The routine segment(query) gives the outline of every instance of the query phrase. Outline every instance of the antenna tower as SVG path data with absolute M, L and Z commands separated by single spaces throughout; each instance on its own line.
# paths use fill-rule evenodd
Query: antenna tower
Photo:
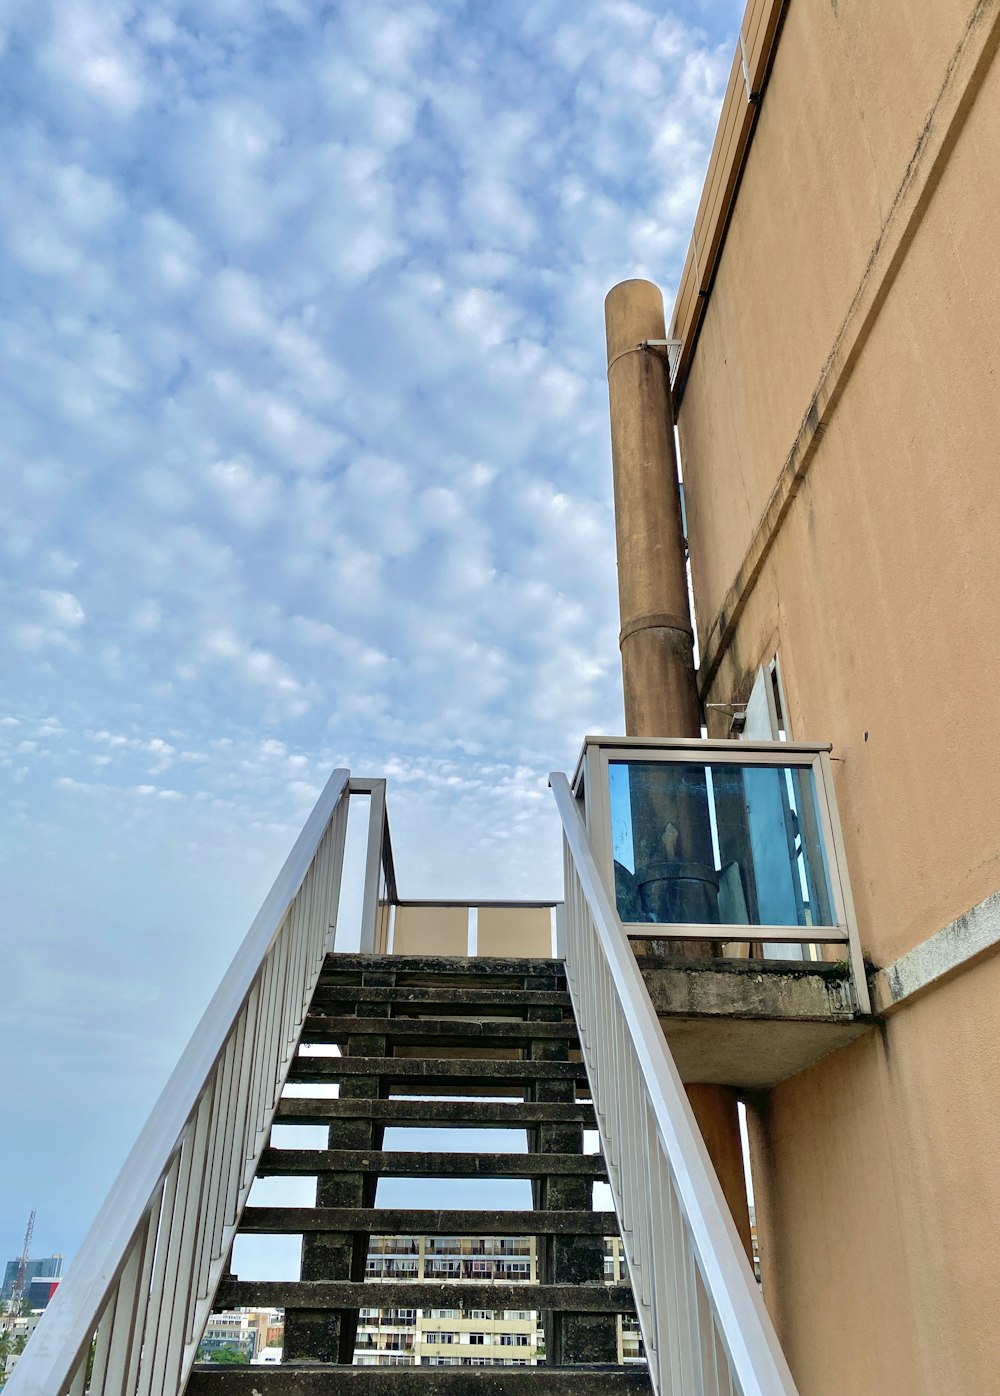
M 25 1286 L 26 1270 L 34 1228 L 36 1212 L 32 1210 L 29 1217 L 26 1229 L 23 1246 L 8 1307 L 8 1316 L 17 1317 L 20 1313 Z

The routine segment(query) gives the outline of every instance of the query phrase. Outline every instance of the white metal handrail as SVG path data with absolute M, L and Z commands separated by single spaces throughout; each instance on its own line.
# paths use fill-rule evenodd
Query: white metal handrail
M 549 775 L 564 830 L 566 970 L 653 1387 L 658 1396 L 795 1396 L 796 1389 L 635 959 L 621 930 L 580 813 L 564 773 Z
M 186 1383 L 232 1243 L 326 953 L 331 947 L 338 906 L 347 818 L 349 772 L 337 769 L 330 778 L 224 978 L 161 1095 L 75 1259 L 7 1383 L 6 1396 L 175 1396 Z

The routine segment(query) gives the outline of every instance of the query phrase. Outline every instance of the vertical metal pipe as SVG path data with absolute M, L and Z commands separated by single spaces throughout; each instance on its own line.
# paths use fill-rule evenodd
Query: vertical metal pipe
M 689 611 L 669 372 L 665 349 L 649 346 L 649 341 L 665 339 L 664 307 L 660 289 L 645 280 L 628 280 L 611 289 L 605 304 L 621 628 L 620 635 L 627 735 L 642 736 L 700 736 L 700 712 L 693 663 L 693 633 Z
M 606 297 L 605 308 L 621 632 L 620 641 L 627 736 L 698 738 L 701 732 L 674 433 L 674 418 L 666 347 L 649 343 L 666 338 L 662 293 L 648 280 L 628 280 L 614 287 Z M 693 771 L 682 786 L 668 792 L 654 767 L 648 775 L 634 766 L 630 775 L 636 879 L 641 906 L 656 919 L 711 924 L 718 921 L 717 889 L 704 773 Z M 735 1096 L 726 1087 L 698 1086 L 696 1114 L 738 1228 L 749 1253 L 750 1233 L 747 1199 L 741 1170 L 732 1165 L 741 1155 Z M 703 956 L 708 948 L 704 942 L 678 942 L 677 954 Z
M 690 616 L 668 361 L 664 347 L 649 342 L 665 339 L 663 299 L 658 287 L 640 279 L 616 285 L 605 302 L 621 631 L 620 636 L 626 727 L 628 736 L 699 738 L 702 729 L 693 658 L 693 629 Z M 684 780 L 667 788 L 660 773 L 633 768 L 631 778 L 637 885 L 641 906 L 654 919 L 706 924 L 718 921 L 718 901 L 704 773 L 693 767 Z M 704 944 L 685 943 L 678 952 L 697 956 L 706 953 Z

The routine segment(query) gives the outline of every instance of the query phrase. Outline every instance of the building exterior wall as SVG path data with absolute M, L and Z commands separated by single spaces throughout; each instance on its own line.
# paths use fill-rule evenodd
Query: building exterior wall
M 26 1288 L 36 1278 L 46 1277 L 61 1278 L 64 1258 L 60 1253 L 52 1256 L 30 1259 L 26 1262 L 24 1283 Z M 19 1257 L 6 1262 L 3 1285 L 0 1289 L 0 1301 L 7 1303 L 12 1295 L 19 1265 Z
M 541 1336 L 536 1313 L 526 1310 L 510 1311 L 371 1307 L 361 1310 L 354 1361 L 356 1365 L 506 1365 L 537 1365 Z M 371 1237 L 366 1265 L 366 1280 L 372 1284 L 374 1300 L 381 1280 L 515 1282 L 536 1283 L 538 1278 L 536 1247 L 534 1237 L 491 1237 L 401 1235 Z
M 976 0 L 791 0 L 678 415 L 705 700 L 723 704 L 747 700 L 758 667 L 778 653 L 793 738 L 830 741 L 862 943 L 875 966 L 888 966 L 1000 889 L 1000 746 L 992 736 L 1000 689 L 997 444 L 1000 439 L 1000 63 L 1000 5 Z M 1000 1213 L 997 1202 L 999 1056 L 993 1024 L 1000 964 L 986 955 L 886 1018 L 879 1029 L 772 1092 L 753 1111 L 764 1292 L 804 1396 L 869 1390 L 1000 1394 L 1000 1351 L 989 1315 L 1000 1297 Z M 715 716 L 709 734 L 726 735 Z

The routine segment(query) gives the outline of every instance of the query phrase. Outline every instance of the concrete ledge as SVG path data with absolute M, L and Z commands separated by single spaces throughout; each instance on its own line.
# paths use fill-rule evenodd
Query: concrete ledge
M 884 1014 L 890 1013 L 968 968 L 1000 947 L 1000 891 L 998 891 L 917 946 L 891 965 L 876 972 L 869 980 L 874 1011 Z
M 682 1079 L 687 1083 L 723 1084 L 746 1089 L 766 1089 L 797 1073 L 871 1029 L 873 1019 L 859 1015 L 854 1008 L 849 967 L 837 963 L 720 959 L 680 960 L 670 957 L 670 942 L 634 941 L 638 963 Z
M 186 1396 L 306 1396 L 381 1396 L 394 1392 L 402 1396 L 521 1396 L 618 1396 L 638 1396 L 652 1391 L 645 1366 L 613 1367 L 577 1366 L 560 1368 L 543 1366 L 520 1368 L 496 1367 L 469 1368 L 413 1367 L 289 1366 L 226 1367 L 213 1364 L 196 1364 L 186 1388 Z

